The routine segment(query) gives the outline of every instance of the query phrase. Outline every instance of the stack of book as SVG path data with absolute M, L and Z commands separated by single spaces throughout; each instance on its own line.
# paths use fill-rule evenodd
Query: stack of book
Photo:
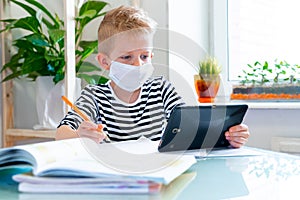
M 29 193 L 115 193 L 119 194 L 130 193 L 151 194 L 160 192 L 162 187 L 167 185 L 182 174 L 193 165 L 196 161 L 193 155 L 188 155 L 159 153 L 157 150 L 158 143 L 145 138 L 141 138 L 135 141 L 122 142 L 106 144 L 97 144 L 91 140 L 86 138 L 72 139 L 39 143 L 0 149 L 0 169 L 15 168 L 15 167 L 31 169 L 25 174 L 17 174 L 12 178 L 19 183 L 19 191 Z

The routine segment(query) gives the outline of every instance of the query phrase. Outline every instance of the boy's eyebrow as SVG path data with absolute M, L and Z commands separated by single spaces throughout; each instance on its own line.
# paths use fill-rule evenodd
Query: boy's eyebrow
M 149 52 L 153 50 L 150 48 L 142 48 L 140 49 L 136 49 L 131 51 L 125 52 L 123 53 L 132 53 L 136 51 L 140 51 Z
M 139 50 L 135 50 L 131 51 L 127 51 L 121 52 L 120 53 L 118 57 L 128 54 L 133 53 L 136 51 L 137 51 Z M 152 50 L 150 49 L 140 49 L 143 50 L 142 53 L 151 53 Z

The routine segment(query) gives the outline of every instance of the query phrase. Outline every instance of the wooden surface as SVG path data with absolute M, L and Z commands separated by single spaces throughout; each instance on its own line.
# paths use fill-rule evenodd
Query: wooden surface
M 14 146 L 15 145 L 17 141 L 24 140 L 40 138 L 45 138 L 54 139 L 55 137 L 55 130 L 40 130 L 22 129 L 8 129 L 3 132 L 4 136 L 4 139 L 3 146 L 6 147 Z

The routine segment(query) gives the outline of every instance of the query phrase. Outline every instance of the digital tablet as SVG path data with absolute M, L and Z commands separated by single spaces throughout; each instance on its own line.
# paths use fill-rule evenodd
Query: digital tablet
M 181 151 L 203 149 L 224 148 L 229 146 L 229 142 L 225 139 L 225 132 L 232 126 L 241 124 L 248 108 L 247 104 L 241 104 L 237 105 L 217 105 L 185 106 L 175 107 L 172 111 L 166 127 L 163 134 L 158 148 L 159 152 Z

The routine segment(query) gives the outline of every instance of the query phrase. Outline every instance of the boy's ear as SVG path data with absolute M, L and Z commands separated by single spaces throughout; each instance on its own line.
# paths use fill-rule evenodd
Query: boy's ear
M 110 60 L 108 56 L 102 53 L 98 53 L 96 57 L 96 58 L 102 69 L 107 70 L 111 69 L 110 68 Z

